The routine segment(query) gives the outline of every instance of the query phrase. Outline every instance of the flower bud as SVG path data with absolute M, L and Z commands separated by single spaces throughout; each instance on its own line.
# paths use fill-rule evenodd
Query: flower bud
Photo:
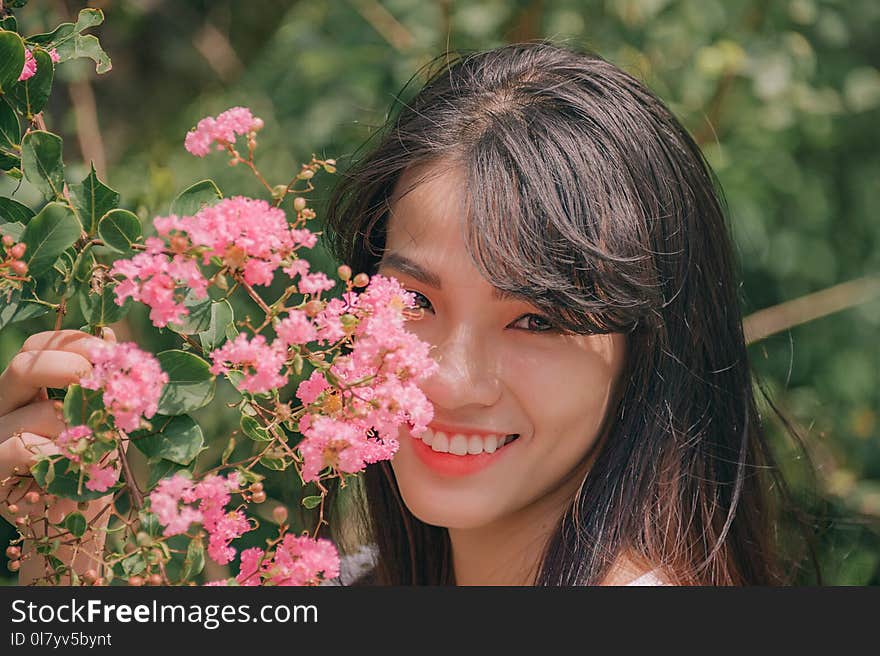
M 154 586 L 159 586 L 163 584 L 163 580 L 161 574 L 157 573 L 152 573 L 149 577 L 149 585 Z
M 20 259 L 24 255 L 26 248 L 26 244 L 22 243 L 18 243 L 13 246 L 10 251 L 11 256 L 16 259 Z
M 260 482 L 254 482 L 249 488 L 250 491 L 255 493 L 263 491 L 263 484 Z
M 28 523 L 28 517 L 26 516 L 20 516 L 15 519 L 15 525 L 19 527 L 23 527 L 27 525 Z
M 128 584 L 131 586 L 139 587 L 144 585 L 145 581 L 143 577 L 136 575 L 128 578 Z
M 8 510 L 12 515 L 18 514 L 19 510 L 19 506 L 17 504 L 13 503 L 8 505 Z
M 15 273 L 19 275 L 23 275 L 27 274 L 28 268 L 27 264 L 21 260 L 16 260 L 12 263 L 11 268 Z
M 275 522 L 279 524 L 283 524 L 286 520 L 288 516 L 288 511 L 285 506 L 279 505 L 274 508 L 272 512 L 273 518 Z
M 314 317 L 322 310 L 324 306 L 323 302 L 315 299 L 310 301 L 304 306 L 304 310 L 308 317 Z
M 369 276 L 364 273 L 358 273 L 354 278 L 353 283 L 355 287 L 365 287 L 369 282 Z
M 314 177 L 314 171 L 310 170 L 311 169 L 308 169 L 301 171 L 297 178 L 308 180 Z
M 344 281 L 348 281 L 351 277 L 352 273 L 351 269 L 349 266 L 342 264 L 337 269 L 337 273 L 340 279 Z
M 6 552 L 7 559 L 14 560 L 20 558 L 21 552 L 20 547 L 11 545 L 7 547 Z
M 297 197 L 293 202 L 293 206 L 295 211 L 299 212 L 305 209 L 307 205 L 306 199 L 301 197 Z
M 39 492 L 35 491 L 30 491 L 25 495 L 25 499 L 28 504 L 34 505 L 40 502 L 41 496 Z
M 17 572 L 20 568 L 21 564 L 20 560 L 10 560 L 7 565 L 8 569 L 12 572 Z
M 82 575 L 82 579 L 85 583 L 90 585 L 95 583 L 98 579 L 97 572 L 93 569 L 89 569 Z
M 251 500 L 254 503 L 262 503 L 266 501 L 267 496 L 264 491 L 260 491 L 253 494 Z
M 2 244 L 6 247 L 8 247 L 12 246 L 15 242 L 14 238 L 10 235 L 3 235 L 2 240 Z

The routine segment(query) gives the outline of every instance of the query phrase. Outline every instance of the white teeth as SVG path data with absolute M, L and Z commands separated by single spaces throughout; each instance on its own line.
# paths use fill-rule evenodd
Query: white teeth
M 468 454 L 468 438 L 461 434 L 456 434 L 449 440 L 449 452 L 455 455 L 463 456 Z
M 431 445 L 432 449 L 437 452 L 442 452 L 446 453 L 449 452 L 449 440 L 446 434 L 441 431 L 436 431 L 434 435 L 433 441 Z
M 437 452 L 449 453 L 460 456 L 471 455 L 478 455 L 484 452 L 489 454 L 493 453 L 514 439 L 514 437 L 497 434 L 491 434 L 486 436 L 457 434 L 449 435 L 441 431 L 434 431 L 429 428 L 425 430 L 419 438 L 427 445 Z

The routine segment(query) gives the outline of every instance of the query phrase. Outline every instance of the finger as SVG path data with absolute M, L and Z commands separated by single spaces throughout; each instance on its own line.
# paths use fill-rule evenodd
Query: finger
M 21 351 L 39 351 L 43 350 L 58 351 L 67 351 L 77 353 L 87 359 L 89 358 L 89 350 L 103 341 L 99 338 L 79 330 L 62 330 L 58 331 L 44 331 L 30 336 L 22 346 Z
M 0 417 L 0 444 L 16 433 L 29 432 L 52 438 L 57 437 L 66 427 L 63 417 L 57 405 L 61 401 L 50 401 L 46 400 L 28 404 Z
M 73 352 L 52 350 L 22 351 L 15 355 L 7 368 L 0 376 L 0 417 L 25 404 L 36 395 L 41 387 L 61 388 L 77 382 L 91 371 L 91 363 L 83 355 Z
M 112 328 L 106 326 L 102 328 L 102 336 L 104 340 L 108 342 L 113 344 L 117 343 L 117 339 L 115 333 Z

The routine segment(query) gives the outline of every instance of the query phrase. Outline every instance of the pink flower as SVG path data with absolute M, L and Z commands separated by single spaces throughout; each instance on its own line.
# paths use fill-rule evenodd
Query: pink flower
M 250 342 L 245 333 L 239 333 L 234 340 L 228 341 L 220 348 L 210 353 L 213 364 L 210 371 L 215 374 L 225 374 L 232 369 L 241 370 L 244 375 L 241 380 L 235 383 L 238 390 L 253 393 L 263 393 L 282 386 L 288 381 L 279 371 L 286 361 L 286 350 L 267 343 L 265 337 L 257 334 Z
M 319 585 L 321 581 L 339 576 L 339 558 L 337 550 L 332 543 L 325 539 L 313 539 L 307 536 L 299 537 L 287 533 L 273 552 L 266 552 L 256 547 L 242 551 L 240 570 L 236 580 L 241 586 L 255 586 L 263 584 L 286 586 L 312 586 Z
M 335 285 L 335 281 L 329 279 L 327 275 L 322 272 L 317 272 L 309 274 L 305 274 L 301 276 L 298 288 L 301 294 L 313 294 L 333 288 Z
M 217 150 L 222 150 L 228 145 L 234 144 L 237 136 L 259 131 L 263 126 L 263 121 L 253 116 L 249 109 L 242 107 L 233 107 L 223 112 L 215 118 L 207 117 L 200 120 L 196 127 L 185 136 L 185 148 L 192 154 L 199 157 L 203 157 L 210 153 L 211 146 L 216 144 Z
M 86 475 L 89 477 L 85 484 L 86 488 L 93 491 L 104 492 L 117 482 L 119 477 L 119 470 L 111 466 L 101 467 L 96 462 L 87 466 Z
M 160 239 L 150 237 L 146 242 L 148 250 L 140 253 L 129 259 L 116 260 L 109 274 L 116 276 L 122 276 L 122 280 L 115 289 L 116 303 L 121 306 L 130 297 L 151 307 L 150 318 L 155 327 L 163 327 L 170 323 L 179 322 L 189 313 L 183 302 L 186 288 L 192 289 L 197 299 L 205 298 L 207 294 L 207 282 L 195 261 L 179 253 L 170 257 L 163 252 L 164 245 Z
M 174 215 L 154 218 L 154 224 L 159 234 L 166 237 L 184 234 L 191 244 L 202 252 L 202 264 L 208 264 L 212 257 L 217 257 L 233 271 L 240 271 L 248 285 L 271 285 L 275 270 L 300 246 L 294 237 L 296 231 L 292 230 L 283 211 L 262 200 L 236 196 L 202 208 L 193 216 L 178 216 Z
M 316 369 L 311 373 L 310 377 L 299 384 L 296 391 L 296 396 L 306 405 L 313 403 L 322 392 L 330 387 L 330 386 L 322 372 Z
M 57 63 L 60 62 L 60 56 L 55 48 L 51 48 L 48 52 L 53 63 Z
M 19 81 L 24 81 L 29 79 L 35 75 L 37 70 L 37 62 L 29 48 L 25 48 L 25 60 L 23 68 L 18 80 Z
M 296 345 L 301 345 L 315 340 L 317 336 L 317 329 L 303 310 L 299 310 L 293 309 L 288 311 L 288 316 L 279 322 L 275 327 L 276 334 L 283 344 L 287 346 Z
M 55 441 L 62 454 L 73 462 L 80 462 L 80 440 L 84 438 L 92 438 L 92 431 L 87 425 L 77 425 L 63 430 L 58 436 Z
M 134 343 L 120 343 L 116 344 L 99 342 L 89 352 L 93 365 L 92 371 L 79 382 L 84 389 L 103 389 L 103 404 L 113 416 L 116 426 L 125 431 L 133 431 L 141 426 L 141 417 L 151 418 L 157 411 L 158 403 L 163 387 L 168 381 L 168 376 L 162 370 L 157 359 L 152 355 L 140 350 Z

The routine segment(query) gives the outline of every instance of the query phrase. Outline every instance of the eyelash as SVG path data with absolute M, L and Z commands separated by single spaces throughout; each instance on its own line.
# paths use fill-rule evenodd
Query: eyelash
M 542 333 L 555 333 L 560 332 L 549 320 L 542 316 L 534 313 L 523 314 L 517 321 L 517 322 L 526 317 L 535 317 L 544 322 L 547 326 L 547 328 L 542 330 L 530 330 L 527 332 Z M 429 299 L 419 292 L 412 290 L 405 290 L 413 294 L 417 297 L 421 297 L 430 304 Z

